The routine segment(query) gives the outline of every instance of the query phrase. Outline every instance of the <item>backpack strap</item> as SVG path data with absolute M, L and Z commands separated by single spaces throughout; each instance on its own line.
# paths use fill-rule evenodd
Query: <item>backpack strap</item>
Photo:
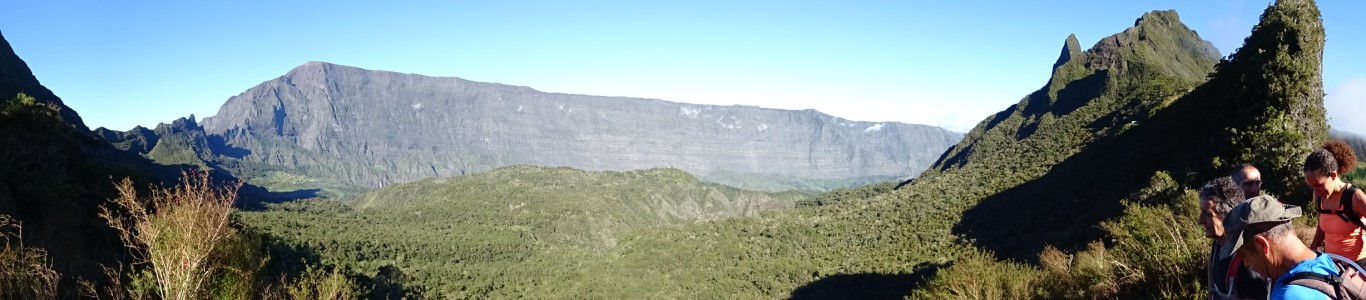
M 1354 211 L 1353 206 L 1354 198 L 1357 187 L 1349 183 L 1340 195 L 1340 206 L 1343 209 L 1334 213 L 1344 220 L 1361 228 L 1366 228 L 1366 224 L 1362 220 L 1362 216 L 1359 215 Z
M 1333 262 L 1333 264 L 1338 270 L 1339 275 L 1328 275 L 1309 272 L 1304 272 L 1292 274 L 1286 281 L 1286 284 L 1291 284 L 1298 285 L 1310 288 L 1320 292 L 1334 299 L 1357 299 L 1361 294 L 1360 290 L 1353 291 L 1348 289 L 1360 289 L 1360 283 L 1359 279 L 1362 274 L 1366 274 L 1366 270 L 1357 263 L 1345 257 L 1335 254 L 1318 252 L 1323 255 L 1328 255 Z M 1353 276 L 1353 278 L 1358 278 L 1351 287 L 1344 287 L 1344 283 L 1346 283 L 1345 276 Z
M 1323 252 L 1319 252 L 1323 254 L 1329 255 L 1339 268 L 1339 273 L 1344 275 L 1348 268 L 1352 269 L 1359 273 L 1366 274 L 1366 268 L 1364 268 L 1358 263 L 1346 257 L 1336 254 Z
M 1313 289 L 1322 293 L 1335 299 L 1346 299 L 1342 293 L 1340 287 L 1342 283 L 1341 277 L 1334 275 L 1327 275 L 1308 272 L 1294 273 L 1288 279 L 1286 284 L 1291 285 L 1298 285 Z
M 1239 268 L 1241 266 L 1242 262 L 1241 256 L 1236 255 L 1232 257 L 1225 274 L 1225 287 L 1228 291 L 1229 294 L 1233 294 L 1237 289 L 1235 286 L 1235 282 L 1237 279 Z

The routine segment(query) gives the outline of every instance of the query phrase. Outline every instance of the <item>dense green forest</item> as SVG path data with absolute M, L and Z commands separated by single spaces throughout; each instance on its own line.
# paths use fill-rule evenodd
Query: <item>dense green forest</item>
M 691 175 L 675 169 L 657 169 L 627 172 L 587 172 L 573 169 L 518 166 L 502 168 L 480 174 L 395 185 L 364 194 L 349 207 L 330 201 L 303 201 L 275 205 L 268 211 L 239 213 L 243 224 L 288 242 L 291 246 L 315 251 L 321 262 L 357 269 L 375 269 L 389 264 L 401 268 L 424 286 L 441 294 L 472 296 L 511 296 L 524 294 L 532 287 L 557 283 L 552 277 L 575 272 L 583 262 L 619 247 L 620 239 L 637 229 L 674 224 L 686 224 L 730 217 L 753 216 L 763 212 L 792 208 L 797 202 L 808 202 L 813 196 L 796 192 L 776 193 L 751 192 L 699 181 Z
M 0 101 L 0 142 L 24 147 L 0 147 L 0 292 L 0 298 L 72 298 L 83 295 L 129 298 L 607 298 L 1047 298 L 1201 298 L 1207 242 L 1196 225 L 1196 187 L 1243 162 L 1262 169 L 1265 191 L 1295 204 L 1308 200 L 1298 164 L 1329 136 L 1324 114 L 1321 72 L 1324 32 L 1316 5 L 1310 0 L 1282 0 L 1268 7 L 1240 49 L 1224 58 L 1169 10 L 1146 13 L 1127 29 L 1084 50 L 1069 36 L 1045 86 L 982 122 L 926 172 L 911 181 L 879 183 L 820 194 L 756 192 L 701 182 L 694 176 L 671 168 L 607 173 L 543 167 L 510 167 L 473 175 L 432 179 L 385 187 L 339 201 L 322 199 L 266 204 L 284 199 L 338 194 L 274 195 L 266 188 L 234 185 L 232 173 L 273 174 L 268 167 L 234 165 L 214 153 L 213 141 L 191 135 L 91 132 L 35 79 L 0 76 L 0 93 L 17 96 Z M 189 118 L 158 130 L 165 132 L 198 126 Z M 178 228 L 205 230 L 180 232 L 158 240 L 153 233 Z M 183 253 L 189 260 L 164 263 L 167 253 Z M 263 211 L 239 211 L 233 205 L 265 206 Z M 1361 167 L 1347 177 L 1360 184 L 1365 172 Z M 280 186 L 308 187 L 282 176 Z

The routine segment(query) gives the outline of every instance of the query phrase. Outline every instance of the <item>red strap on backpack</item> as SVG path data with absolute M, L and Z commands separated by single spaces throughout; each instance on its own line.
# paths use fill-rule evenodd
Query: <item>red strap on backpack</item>
M 1235 290 L 1234 283 L 1237 277 L 1237 273 L 1238 269 L 1242 262 L 1241 257 L 1236 255 L 1235 255 L 1230 262 L 1227 269 L 1226 274 L 1226 287 L 1230 294 Z

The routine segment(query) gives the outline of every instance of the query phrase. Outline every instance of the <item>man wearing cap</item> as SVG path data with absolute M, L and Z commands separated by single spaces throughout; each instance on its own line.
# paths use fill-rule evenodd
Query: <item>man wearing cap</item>
M 1290 221 L 1294 218 L 1302 215 L 1300 207 L 1282 204 L 1270 196 L 1262 195 L 1253 198 L 1233 208 L 1223 220 L 1224 234 L 1227 239 L 1220 251 L 1220 258 L 1237 256 L 1255 272 L 1264 276 L 1275 278 L 1270 299 L 1328 299 L 1328 295 L 1308 287 L 1286 284 L 1291 276 L 1298 273 L 1314 273 L 1338 277 L 1341 273 L 1330 256 L 1310 250 L 1297 236 Z
M 1267 280 L 1254 276 L 1241 259 L 1234 257 L 1220 258 L 1219 251 L 1223 245 L 1224 236 L 1222 220 L 1232 208 L 1246 200 L 1242 191 L 1232 178 L 1226 176 L 1214 179 L 1199 190 L 1200 208 L 1199 222 L 1204 227 L 1206 237 L 1213 241 L 1207 265 L 1207 288 L 1211 299 L 1266 299 L 1270 292 L 1271 284 Z
M 1240 164 L 1232 176 L 1244 193 L 1244 198 L 1253 198 L 1260 194 L 1260 190 L 1262 182 L 1261 174 L 1257 168 L 1250 164 Z

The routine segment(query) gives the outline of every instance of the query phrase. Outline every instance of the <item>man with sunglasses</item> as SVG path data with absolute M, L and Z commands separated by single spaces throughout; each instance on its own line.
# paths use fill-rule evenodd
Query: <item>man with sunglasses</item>
M 1234 180 L 1243 191 L 1245 199 L 1249 199 L 1260 195 L 1260 190 L 1262 182 L 1261 174 L 1257 168 L 1250 164 L 1240 164 L 1232 176 Z

